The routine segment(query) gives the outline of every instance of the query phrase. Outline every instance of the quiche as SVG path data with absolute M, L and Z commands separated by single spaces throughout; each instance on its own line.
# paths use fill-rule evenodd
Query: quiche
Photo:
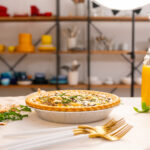
M 104 109 L 111 108 L 111 107 L 119 105 L 120 101 L 120 99 L 118 96 L 111 94 L 103 92 L 86 90 L 66 90 L 48 91 L 49 92 L 39 90 L 39 91 L 34 94 L 31 95 L 26 98 L 26 104 L 31 107 L 38 109 L 52 111 L 65 111 L 70 112 L 89 111 L 101 110 Z

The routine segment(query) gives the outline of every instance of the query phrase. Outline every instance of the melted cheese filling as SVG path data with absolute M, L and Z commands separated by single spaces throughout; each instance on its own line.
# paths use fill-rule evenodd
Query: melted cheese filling
M 82 106 L 86 107 L 100 105 L 110 103 L 112 102 L 112 99 L 109 97 L 103 94 L 94 94 L 83 92 L 59 92 L 51 94 L 44 92 L 46 93 L 41 94 L 33 100 L 35 102 L 39 104 L 41 104 L 51 106 L 57 106 L 61 107 L 62 106 L 67 106 L 65 107 L 71 106 L 75 107 Z

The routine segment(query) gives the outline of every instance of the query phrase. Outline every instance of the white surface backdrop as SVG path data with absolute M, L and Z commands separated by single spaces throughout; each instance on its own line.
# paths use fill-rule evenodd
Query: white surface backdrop
M 57 150 L 91 150 L 89 149 L 96 150 L 111 150 L 109 149 L 116 150 L 150 150 L 150 145 L 149 140 L 150 130 L 149 126 L 150 122 L 150 115 L 149 113 L 145 113 L 141 114 L 137 113 L 133 110 L 133 107 L 137 107 L 140 108 L 141 103 L 141 99 L 139 98 L 131 98 L 123 97 L 125 98 L 121 98 L 121 103 L 119 107 L 114 108 L 110 115 L 107 119 L 89 124 L 89 125 L 96 126 L 102 125 L 112 118 L 119 119 L 123 117 L 127 122 L 127 123 L 132 125 L 133 127 L 130 132 L 119 141 L 112 142 L 97 138 L 95 139 L 90 139 L 87 137 L 77 139 L 77 140 L 53 145 L 48 148 L 43 147 L 38 150 L 50 150 L 48 149 Z M 56 127 L 57 128 L 65 126 L 72 126 L 69 124 L 59 124 L 46 121 L 40 119 L 35 112 L 31 112 L 33 113 L 30 113 L 29 117 L 24 119 L 21 121 L 16 121 L 10 122 L 5 126 L 0 127 L 0 131 L 1 135 L 0 138 L 1 144 L 0 142 L 0 147 L 2 150 L 1 146 L 4 144 L 7 144 L 23 140 L 28 138 L 37 137 L 37 135 L 33 136 L 17 137 L 2 137 L 4 134 L 17 133 L 25 131 L 31 131 L 40 129 Z M 0 103 L 13 103 L 24 104 L 25 97 L 11 97 L 3 98 L 5 97 L 0 97 Z

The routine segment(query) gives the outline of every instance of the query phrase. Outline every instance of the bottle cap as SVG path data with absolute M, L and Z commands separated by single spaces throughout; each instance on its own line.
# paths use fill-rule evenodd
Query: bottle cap
M 146 65 L 150 65 L 150 49 L 149 47 L 146 55 L 144 58 L 144 60 L 143 64 Z

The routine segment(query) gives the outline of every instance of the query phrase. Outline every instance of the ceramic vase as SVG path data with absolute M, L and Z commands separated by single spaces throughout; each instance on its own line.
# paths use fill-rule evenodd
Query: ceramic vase
M 68 84 L 71 85 L 77 85 L 79 81 L 79 75 L 78 71 L 69 71 L 68 74 Z

